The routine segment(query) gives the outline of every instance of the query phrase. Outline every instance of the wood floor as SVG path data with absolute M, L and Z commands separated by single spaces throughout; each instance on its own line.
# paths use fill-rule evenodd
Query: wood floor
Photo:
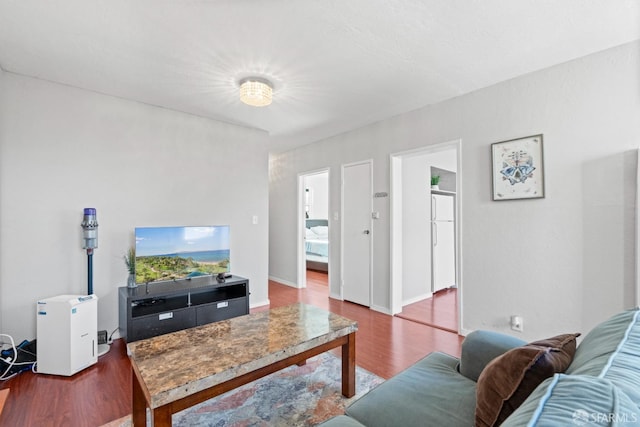
M 131 413 L 131 380 L 130 367 L 124 342 L 119 339 L 112 344 L 110 352 L 100 358 L 97 364 L 69 378 L 23 372 L 11 380 L 0 383 L 0 389 L 11 389 L 0 417 L 0 426 L 82 426 L 93 427 L 102 425 Z M 446 331 L 396 317 L 383 314 L 355 304 L 329 299 L 326 274 L 309 272 L 306 289 L 296 289 L 272 281 L 268 282 L 271 307 L 281 306 L 299 301 L 321 307 L 357 321 L 359 325 L 356 341 L 356 359 L 358 365 L 384 378 L 389 378 L 412 364 L 432 351 L 440 351 L 459 356 L 462 337 Z M 270 307 L 260 307 L 251 311 L 265 310 Z
M 452 332 L 456 332 L 459 330 L 458 325 L 458 310 L 457 289 L 453 288 L 449 288 L 437 292 L 431 297 L 403 307 L 403 311 L 396 316 L 441 329 Z
M 7 397 L 8 397 L 9 389 L 2 389 L 4 390 L 0 390 L 0 414 L 1 416 Z

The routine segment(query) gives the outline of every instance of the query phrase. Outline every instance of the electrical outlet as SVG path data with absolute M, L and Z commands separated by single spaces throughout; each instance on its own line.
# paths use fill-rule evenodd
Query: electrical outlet
M 107 344 L 107 331 L 105 330 L 100 330 L 102 331 L 98 331 L 98 344 Z
M 511 329 L 515 331 L 522 332 L 523 332 L 523 320 L 522 316 L 512 315 L 510 319 L 510 321 Z

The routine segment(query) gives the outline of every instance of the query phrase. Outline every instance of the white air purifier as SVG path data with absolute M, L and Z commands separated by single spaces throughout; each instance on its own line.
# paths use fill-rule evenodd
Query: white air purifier
M 97 305 L 98 297 L 94 295 L 62 295 L 37 301 L 37 373 L 70 376 L 96 363 L 98 358 L 97 343 Z

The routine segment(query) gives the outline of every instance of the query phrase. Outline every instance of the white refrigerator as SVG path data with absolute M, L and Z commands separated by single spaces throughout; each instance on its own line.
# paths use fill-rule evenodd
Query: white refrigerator
M 431 254 L 432 292 L 436 292 L 442 289 L 456 286 L 455 225 L 455 195 L 431 194 L 431 239 L 432 249 Z

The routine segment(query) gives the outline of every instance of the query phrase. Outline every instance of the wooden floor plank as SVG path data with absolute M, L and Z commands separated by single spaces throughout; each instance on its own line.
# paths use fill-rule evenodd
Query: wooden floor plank
M 4 390 L 0 390 L 0 416 L 1 416 L 4 406 L 9 394 L 9 389 L 2 389 Z
M 396 315 L 401 318 L 421 323 L 425 325 L 430 326 L 452 332 L 456 332 L 459 330 L 458 325 L 458 312 L 457 289 L 452 288 L 439 291 L 429 298 L 404 306 L 402 312 Z

